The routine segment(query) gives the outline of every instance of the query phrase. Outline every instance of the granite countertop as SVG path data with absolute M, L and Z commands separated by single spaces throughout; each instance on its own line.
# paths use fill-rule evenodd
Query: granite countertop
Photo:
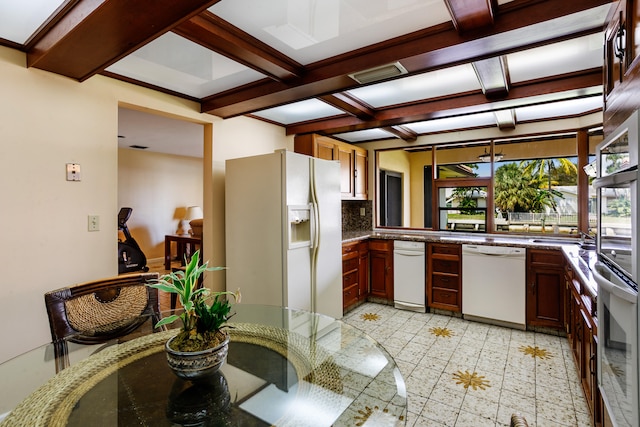
M 380 229 L 376 230 L 346 231 L 342 233 L 342 243 L 348 243 L 368 239 L 382 239 L 461 244 L 479 244 L 491 246 L 515 246 L 519 247 L 557 250 L 565 246 L 575 247 L 577 250 L 579 241 L 575 238 L 548 238 L 532 236 L 478 234 L 443 232 L 423 231 L 395 230 Z
M 342 233 L 343 244 L 370 239 L 378 239 L 401 240 L 443 243 L 466 244 L 479 244 L 493 246 L 514 246 L 528 248 L 555 250 L 562 250 L 565 257 L 569 262 L 583 285 L 582 293 L 588 295 L 594 300 L 597 293 L 597 287 L 591 270 L 597 259 L 596 250 L 585 250 L 580 247 L 580 241 L 575 238 L 565 238 L 510 235 L 472 234 L 463 233 L 380 229 L 376 230 L 347 231 Z

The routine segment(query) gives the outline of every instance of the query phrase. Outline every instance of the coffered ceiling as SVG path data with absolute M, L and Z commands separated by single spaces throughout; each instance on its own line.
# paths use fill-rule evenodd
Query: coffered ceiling
M 485 127 L 512 128 L 521 123 L 587 114 L 602 109 L 603 24 L 612 2 L 603 0 L 310 0 L 31 0 L 0 3 L 0 43 L 27 52 L 27 65 L 82 81 L 98 73 L 200 102 L 201 111 L 225 118 L 247 115 L 283 126 L 288 135 L 315 132 L 351 142 L 393 138 L 411 141 L 426 133 Z

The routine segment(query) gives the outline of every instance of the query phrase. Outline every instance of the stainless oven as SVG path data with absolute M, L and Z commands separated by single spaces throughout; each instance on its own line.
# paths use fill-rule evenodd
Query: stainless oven
M 597 243 L 598 259 L 593 272 L 597 285 L 598 352 L 598 385 L 609 414 L 615 426 L 639 426 L 640 399 L 638 390 L 639 378 L 638 343 L 640 339 L 638 330 L 638 214 L 639 208 L 638 185 L 638 143 L 640 132 L 639 113 L 635 112 L 616 130 L 596 147 L 597 177 L 592 183 L 597 193 L 598 225 L 597 230 Z
M 593 274 L 598 286 L 597 304 L 598 326 L 598 385 L 609 415 L 613 421 L 615 426 L 622 427 L 638 427 L 639 404 L 638 385 L 639 376 L 638 363 L 638 297 L 637 288 L 633 287 L 603 263 L 597 261 Z

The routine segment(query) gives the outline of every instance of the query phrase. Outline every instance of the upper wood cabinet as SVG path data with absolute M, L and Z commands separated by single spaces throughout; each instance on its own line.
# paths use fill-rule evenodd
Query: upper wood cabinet
M 640 33 L 640 1 L 632 0 L 614 2 L 607 17 L 604 38 L 604 98 L 605 102 L 604 121 L 604 130 L 606 136 L 624 121 L 632 112 L 640 107 L 640 90 L 637 83 L 640 78 Z
M 342 200 L 366 200 L 368 197 L 368 181 L 367 177 L 368 163 L 368 153 L 365 149 L 341 142 L 328 137 L 315 134 L 307 134 L 303 135 L 297 135 L 294 140 L 294 152 L 328 160 L 339 160 L 341 167 L 341 175 L 340 177 Z

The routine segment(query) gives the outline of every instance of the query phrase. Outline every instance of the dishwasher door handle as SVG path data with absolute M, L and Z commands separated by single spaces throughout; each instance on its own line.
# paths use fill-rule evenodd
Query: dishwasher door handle
M 425 254 L 425 252 L 424 251 L 398 250 L 394 250 L 394 254 L 396 255 L 409 256 L 424 256 Z

